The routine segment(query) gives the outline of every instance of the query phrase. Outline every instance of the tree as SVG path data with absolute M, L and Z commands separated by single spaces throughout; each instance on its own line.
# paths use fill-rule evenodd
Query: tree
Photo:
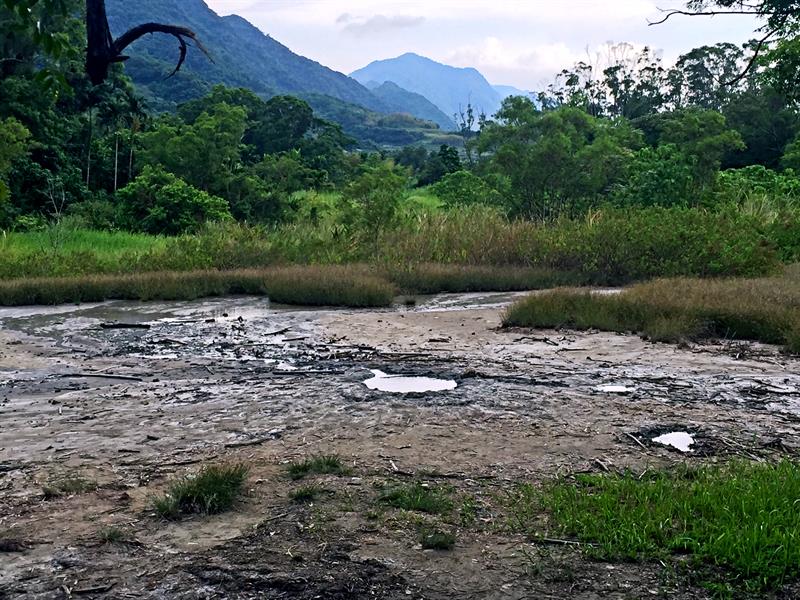
M 786 43 L 793 43 L 796 39 L 796 33 L 800 24 L 800 0 L 688 0 L 687 5 L 688 10 L 668 9 L 665 16 L 651 25 L 661 24 L 676 16 L 685 16 L 750 15 L 760 19 L 765 23 L 756 30 L 760 37 L 754 41 L 752 55 L 743 69 L 733 78 L 722 83 L 733 86 L 746 77 L 757 65 L 761 54 L 777 42 L 779 48 Z M 794 62 L 795 56 L 793 52 L 789 56 L 773 55 L 772 60 L 785 61 L 784 68 L 789 71 L 798 66 L 800 62 Z M 787 87 L 786 92 L 793 91 Z
M 122 54 L 128 46 L 145 35 L 155 33 L 163 33 L 173 36 L 179 41 L 180 51 L 179 58 L 173 74 L 179 71 L 185 60 L 188 49 L 187 40 L 191 41 L 208 56 L 208 52 L 204 48 L 193 31 L 185 27 L 155 23 L 147 23 L 134 27 L 115 39 L 112 37 L 107 18 L 104 0 L 86 0 L 85 17 L 87 38 L 86 71 L 93 85 L 100 85 L 108 78 L 110 66 L 128 59 Z M 67 0 L 4 0 L 4 6 L 18 17 L 21 27 L 29 32 L 32 42 L 38 46 L 47 54 L 57 58 L 68 51 L 69 45 L 60 33 L 48 30 L 40 16 L 67 16 L 72 8 L 71 3 Z
M 10 170 L 12 165 L 15 160 L 23 156 L 28 152 L 30 133 L 20 122 L 13 118 L 9 118 L 4 120 L 0 120 L 0 209 L 2 209 L 4 202 L 8 199 L 9 191 L 5 178 Z
M 197 189 L 159 167 L 153 168 L 148 166 L 136 179 L 118 192 L 124 224 L 131 230 L 155 234 L 175 235 L 194 229 L 207 222 L 226 220 L 231 218 L 227 201 Z

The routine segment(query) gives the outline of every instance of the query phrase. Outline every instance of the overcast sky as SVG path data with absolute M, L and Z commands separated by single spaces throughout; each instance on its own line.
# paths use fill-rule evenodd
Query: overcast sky
M 607 42 L 627 42 L 661 51 L 666 62 L 673 62 L 681 54 L 697 46 L 722 41 L 741 43 L 751 38 L 756 22 L 749 17 L 675 17 L 663 25 L 650 27 L 647 23 L 660 17 L 659 9 L 683 7 L 679 0 L 306 0 L 205 0 L 220 15 L 239 14 L 294 51 L 346 74 L 377 59 L 391 58 L 407 52 L 414 52 L 451 65 L 476 67 L 494 84 L 512 85 L 527 90 L 538 90 L 551 81 L 555 73 L 590 54 L 596 56 Z

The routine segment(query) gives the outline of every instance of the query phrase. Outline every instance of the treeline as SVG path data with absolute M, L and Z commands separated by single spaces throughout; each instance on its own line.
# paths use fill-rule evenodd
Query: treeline
M 3 52 L 14 60 L 0 62 L 0 228 L 7 230 L 37 229 L 67 217 L 87 228 L 175 235 L 194 230 L 207 221 L 234 220 L 251 224 L 322 223 L 358 243 L 375 240 L 375 230 L 390 229 L 426 213 L 484 204 L 507 218 L 546 221 L 563 218 L 582 218 L 605 206 L 627 210 L 648 207 L 740 210 L 760 216 L 778 237 L 795 228 L 800 200 L 800 122 L 795 99 L 768 64 L 760 64 L 731 85 L 747 61 L 746 50 L 727 43 L 694 49 L 668 69 L 647 49 L 637 53 L 624 45 L 611 50 L 601 73 L 584 63 L 562 73 L 555 84 L 535 98 L 509 97 L 496 115 L 475 115 L 469 107 L 462 118 L 461 146 L 431 149 L 419 146 L 375 153 L 361 152 L 339 126 L 318 117 L 304 100 L 285 96 L 263 99 L 246 90 L 217 87 L 205 97 L 182 104 L 175 114 L 151 115 L 118 65 L 108 83 L 93 88 L 84 74 L 81 52 L 86 37 L 80 18 L 64 17 L 55 25 L 71 51 L 47 52 L 24 35 L 6 37 Z M 12 30 L 16 14 L 0 7 L 0 26 Z

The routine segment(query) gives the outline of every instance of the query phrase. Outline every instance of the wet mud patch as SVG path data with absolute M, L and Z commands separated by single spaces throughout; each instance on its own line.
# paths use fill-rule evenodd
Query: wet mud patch
M 557 560 L 552 564 L 524 538 L 507 534 L 498 501 L 518 484 L 539 483 L 572 474 L 667 468 L 690 457 L 692 464 L 735 456 L 770 460 L 797 455 L 800 423 L 800 363 L 770 348 L 736 358 L 711 346 L 689 349 L 650 344 L 634 337 L 599 333 L 499 331 L 502 299 L 446 297 L 414 308 L 378 311 L 312 311 L 275 309 L 256 299 L 44 309 L 0 314 L 0 539 L 25 541 L 28 547 L 0 558 L 0 587 L 8 598 L 63 598 L 62 584 L 86 597 L 198 598 L 321 597 L 503 598 L 704 597 L 684 582 L 664 582 L 660 565 L 599 564 L 561 547 L 547 549 Z M 148 497 L 164 493 L 168 482 L 209 464 L 243 461 L 253 468 L 248 492 L 234 513 L 166 525 L 151 517 Z M 453 518 L 420 516 L 375 505 L 384 487 L 415 483 L 456 488 Z M 347 477 L 290 482 L 284 467 L 291 462 L 336 453 L 353 473 Z M 395 394 L 366 388 L 373 371 L 456 383 L 455 389 Z M 76 473 L 98 482 L 97 489 L 42 502 L 42 484 Z M 422 524 L 457 535 L 451 551 L 424 550 L 418 541 Z M 695 435 L 694 452 L 683 454 L 651 441 L 673 430 Z M 101 528 L 123 528 L 131 540 L 122 544 L 97 544 Z M 291 499 L 304 485 L 325 491 L 301 506 Z M 148 329 L 101 329 L 105 321 L 147 323 Z M 111 584 L 109 592 L 87 592 Z

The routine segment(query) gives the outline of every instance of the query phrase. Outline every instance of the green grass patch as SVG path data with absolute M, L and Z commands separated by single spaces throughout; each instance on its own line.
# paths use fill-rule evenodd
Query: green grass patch
M 111 526 L 101 529 L 98 533 L 98 540 L 104 544 L 119 544 L 128 541 L 130 536 L 126 531 L 120 528 Z
M 96 490 L 98 486 L 96 482 L 76 475 L 72 475 L 66 477 L 54 480 L 49 482 L 43 486 L 43 494 L 45 500 L 51 500 L 63 497 L 87 493 Z
M 189 514 L 217 514 L 230 510 L 242 492 L 249 468 L 241 463 L 231 465 L 212 465 L 204 467 L 196 474 L 183 477 L 172 483 L 165 496 L 154 499 L 154 507 L 158 515 L 165 519 L 174 520 Z
M 750 340 L 783 345 L 791 352 L 800 352 L 800 279 L 793 270 L 782 276 L 756 279 L 733 279 L 717 280 L 679 279 L 659 280 L 635 286 L 616 295 L 606 295 L 577 290 L 564 289 L 531 296 L 511 306 L 504 316 L 504 326 L 516 327 L 595 329 L 620 332 L 636 332 L 654 341 L 674 342 L 710 338 Z
M 310 475 L 319 474 L 323 475 L 327 474 L 341 476 L 349 474 L 350 470 L 346 467 L 341 459 L 335 455 L 321 455 L 308 458 L 301 461 L 292 462 L 287 465 L 287 471 L 291 479 L 296 480 L 302 479 Z
M 722 572 L 724 581 L 749 592 L 776 589 L 800 576 L 800 520 L 797 515 L 800 504 L 800 464 L 788 460 L 776 464 L 736 462 L 723 466 L 685 467 L 672 471 L 653 473 L 642 478 L 632 475 L 582 475 L 573 483 L 560 481 L 539 490 L 527 485 L 520 488 L 510 504 L 513 521 L 519 529 L 538 536 L 542 526 L 541 513 L 549 515 L 551 532 L 595 545 L 587 549 L 593 557 L 610 560 L 631 560 L 666 559 L 675 555 L 690 555 L 697 565 L 708 566 L 708 578 Z
M 310 485 L 302 486 L 290 493 L 290 498 L 294 503 L 303 504 L 312 503 L 326 491 L 323 488 L 315 484 Z
M 432 514 L 444 514 L 452 511 L 453 505 L 451 490 L 444 487 L 424 485 L 417 482 L 412 484 L 403 485 L 389 490 L 380 497 L 380 501 L 394 508 Z
M 454 548 L 456 541 L 456 536 L 450 532 L 446 532 L 436 528 L 431 528 L 423 527 L 420 533 L 420 543 L 423 549 L 429 549 L 443 551 L 448 551 Z

